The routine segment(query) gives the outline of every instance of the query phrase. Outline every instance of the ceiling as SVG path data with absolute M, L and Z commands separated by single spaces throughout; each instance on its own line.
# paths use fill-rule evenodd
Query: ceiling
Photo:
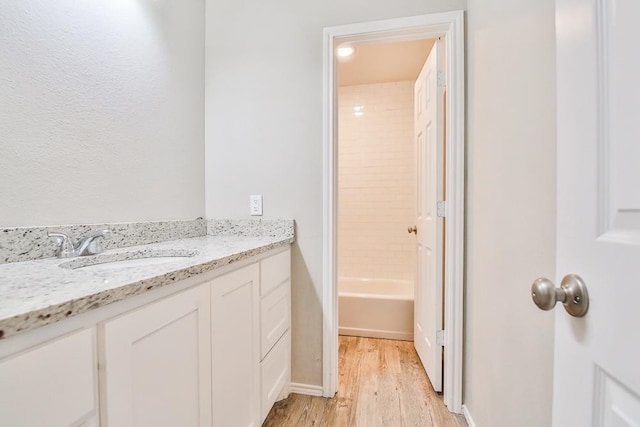
M 412 80 L 416 79 L 435 41 L 434 38 L 408 41 L 386 43 L 356 44 L 352 45 L 355 49 L 354 54 L 346 58 L 338 58 L 338 86 L 344 86 Z

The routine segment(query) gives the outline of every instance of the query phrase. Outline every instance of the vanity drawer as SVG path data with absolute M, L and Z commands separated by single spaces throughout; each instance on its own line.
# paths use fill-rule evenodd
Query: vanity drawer
M 260 359 L 262 360 L 280 338 L 290 327 L 290 280 L 286 281 L 261 300 L 261 319 L 260 323 L 261 327 L 261 352 Z
M 261 261 L 260 292 L 260 296 L 265 296 L 272 290 L 290 278 L 291 264 L 291 257 L 290 250 L 288 250 L 272 256 Z
M 263 422 L 276 401 L 286 398 L 289 392 L 290 374 L 290 332 L 287 331 L 260 364 L 261 386 L 261 421 Z

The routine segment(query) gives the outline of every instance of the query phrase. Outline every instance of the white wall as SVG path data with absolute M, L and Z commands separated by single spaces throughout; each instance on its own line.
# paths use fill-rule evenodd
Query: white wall
M 540 276 L 555 277 L 555 39 L 553 0 L 468 0 L 467 66 L 468 120 L 467 233 L 465 387 L 464 399 L 478 427 L 538 427 L 551 425 L 553 350 L 553 313 L 542 312 L 533 305 L 529 292 L 531 281 Z
M 293 249 L 292 272 L 293 359 L 292 376 L 294 382 L 319 385 L 322 381 L 322 110 L 322 32 L 324 27 L 359 22 L 465 8 L 466 0 L 370 0 L 301 2 L 297 0 L 259 1 L 216 0 L 207 2 L 206 109 L 205 129 L 206 153 L 206 213 L 212 217 L 246 217 L 248 213 L 248 195 L 263 194 L 265 218 L 293 217 L 297 224 L 297 242 Z
M 74 1 L 21 0 L 1 2 L 0 14 L 0 226 L 9 226 L 173 219 L 191 219 L 204 214 L 204 110 L 204 0 Z
M 407 233 L 407 227 L 415 224 L 416 208 L 416 180 L 413 136 L 414 96 L 414 81 L 396 82 L 347 86 L 340 87 L 338 93 L 339 112 L 338 163 L 338 222 L 337 263 L 338 277 L 414 280 L 416 261 L 415 235 Z M 356 112 L 353 107 L 363 107 L 363 111 Z

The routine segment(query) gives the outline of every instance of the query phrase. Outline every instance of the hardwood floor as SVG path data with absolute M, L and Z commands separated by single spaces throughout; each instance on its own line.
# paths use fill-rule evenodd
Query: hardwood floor
M 309 426 L 344 427 L 398 427 L 403 426 L 466 427 L 467 425 L 462 416 L 450 414 L 444 405 L 441 396 L 434 392 L 411 342 L 340 336 L 339 341 L 339 391 L 332 399 L 294 394 L 274 406 L 262 427 L 305 427 Z

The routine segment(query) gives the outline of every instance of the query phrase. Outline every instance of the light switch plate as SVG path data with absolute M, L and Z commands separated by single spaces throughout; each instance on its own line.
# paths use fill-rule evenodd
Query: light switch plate
M 255 216 L 262 216 L 263 214 L 263 202 L 262 195 L 251 195 L 250 198 L 250 215 Z

